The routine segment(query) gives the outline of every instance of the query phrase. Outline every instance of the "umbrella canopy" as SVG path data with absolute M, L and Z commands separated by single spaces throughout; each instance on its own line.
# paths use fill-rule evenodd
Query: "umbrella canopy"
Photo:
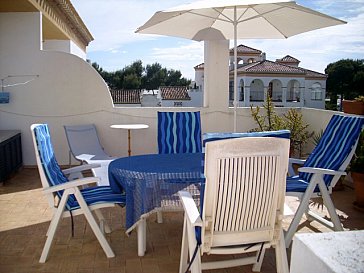
M 204 0 L 188 4 L 157 12 L 142 26 L 135 31 L 138 33 L 157 34 L 185 38 L 198 41 L 209 40 L 234 39 L 234 132 L 236 128 L 237 84 L 236 85 L 237 73 L 237 39 L 282 39 L 312 30 L 345 23 L 346 22 L 340 20 L 299 5 L 295 1 L 282 0 L 278 1 L 266 0 Z

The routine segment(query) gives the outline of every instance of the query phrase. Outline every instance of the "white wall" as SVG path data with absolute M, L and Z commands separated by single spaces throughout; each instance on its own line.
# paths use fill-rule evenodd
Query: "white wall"
M 45 40 L 43 43 L 43 50 L 56 51 L 58 51 L 72 54 L 77 56 L 85 60 L 86 60 L 86 53 L 72 41 L 68 40 Z

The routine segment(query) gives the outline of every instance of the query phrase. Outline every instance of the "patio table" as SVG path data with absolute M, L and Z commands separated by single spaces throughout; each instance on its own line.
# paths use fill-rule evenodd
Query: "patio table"
M 187 190 L 193 194 L 198 199 L 201 185 L 204 181 L 203 170 L 203 164 L 204 154 L 200 153 L 184 153 L 179 154 L 154 154 L 142 155 L 120 158 L 111 162 L 109 166 L 109 179 L 111 188 L 114 192 L 121 193 L 125 191 L 126 197 L 126 233 L 130 233 L 137 226 L 138 238 L 138 255 L 143 256 L 146 249 L 146 218 L 152 213 L 165 210 L 173 210 L 182 208 L 177 194 L 179 190 Z

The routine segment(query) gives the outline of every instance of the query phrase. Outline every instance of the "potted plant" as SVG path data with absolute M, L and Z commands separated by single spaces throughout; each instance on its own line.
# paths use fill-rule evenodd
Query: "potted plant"
M 296 155 L 302 158 L 302 151 L 303 147 L 308 141 L 312 136 L 314 132 L 310 133 L 307 129 L 309 125 L 303 121 L 303 115 L 294 108 L 289 109 L 287 112 L 280 116 L 275 112 L 274 105 L 270 96 L 267 96 L 267 99 L 263 106 L 263 113 L 261 113 L 261 108 L 258 106 L 254 108 L 251 105 L 251 114 L 254 120 L 257 124 L 258 128 L 250 130 L 255 132 L 262 131 L 270 131 L 281 130 L 285 129 L 290 130 L 291 134 L 290 138 L 291 142 L 290 152 L 290 156 Z
M 359 209 L 364 211 L 364 129 L 361 133 L 357 147 L 354 155 L 349 167 L 354 184 L 356 199 L 354 203 L 354 206 Z
M 352 100 L 343 100 L 342 102 L 343 110 L 345 113 L 361 115 L 364 115 L 364 96 L 360 96 Z

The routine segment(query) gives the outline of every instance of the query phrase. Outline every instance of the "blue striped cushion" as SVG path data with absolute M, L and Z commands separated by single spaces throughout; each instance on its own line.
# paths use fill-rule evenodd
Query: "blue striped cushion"
M 250 137 L 274 137 L 290 139 L 290 131 L 288 130 L 279 130 L 277 131 L 271 131 L 255 132 L 235 133 L 224 132 L 218 133 L 204 133 L 202 137 L 203 145 L 203 153 L 207 142 L 219 140 L 235 138 Z
M 202 151 L 201 138 L 201 131 L 200 112 L 158 112 L 158 150 L 160 154 L 183 153 L 197 153 Z
M 68 178 L 64 175 L 55 157 L 50 135 L 48 127 L 45 123 L 34 127 L 34 132 L 40 157 L 41 162 L 47 179 L 50 186 L 52 186 L 68 182 Z M 109 186 L 101 186 L 97 187 L 91 187 L 80 190 L 87 204 L 90 205 L 101 203 L 116 203 L 125 204 L 125 195 L 121 195 L 120 193 L 115 194 Z M 70 195 L 67 201 L 66 208 L 69 210 L 79 209 L 79 205 L 74 195 Z M 60 199 L 62 197 L 63 191 L 56 192 Z
M 351 152 L 353 147 L 358 139 L 364 124 L 364 119 L 360 117 L 336 115 L 334 115 L 331 119 L 324 132 L 318 144 L 305 162 L 304 167 L 309 167 L 322 168 L 334 170 L 338 170 Z M 300 178 L 309 182 L 313 174 L 305 173 L 299 173 Z M 324 180 L 327 186 L 332 180 L 333 176 L 325 175 Z
M 286 181 L 286 192 L 301 192 L 301 193 L 305 192 L 309 184 L 309 183 L 301 178 L 297 175 L 296 176 L 288 177 Z M 314 190 L 314 192 L 318 192 L 320 191 L 318 186 L 316 186 Z
M 112 203 L 125 204 L 126 200 L 125 195 L 126 194 L 114 193 L 109 186 L 99 186 L 95 187 L 89 187 L 81 190 L 82 195 L 87 205 L 91 205 L 103 203 Z M 74 210 L 80 208 L 80 207 L 78 203 L 74 196 L 75 195 L 70 195 L 68 200 L 67 203 L 67 209 L 70 210 Z
M 50 135 L 48 127 L 45 123 L 34 127 L 34 132 L 40 157 L 41 162 L 48 181 L 51 187 L 52 186 L 64 183 L 68 181 L 67 177 L 63 174 L 55 157 Z

